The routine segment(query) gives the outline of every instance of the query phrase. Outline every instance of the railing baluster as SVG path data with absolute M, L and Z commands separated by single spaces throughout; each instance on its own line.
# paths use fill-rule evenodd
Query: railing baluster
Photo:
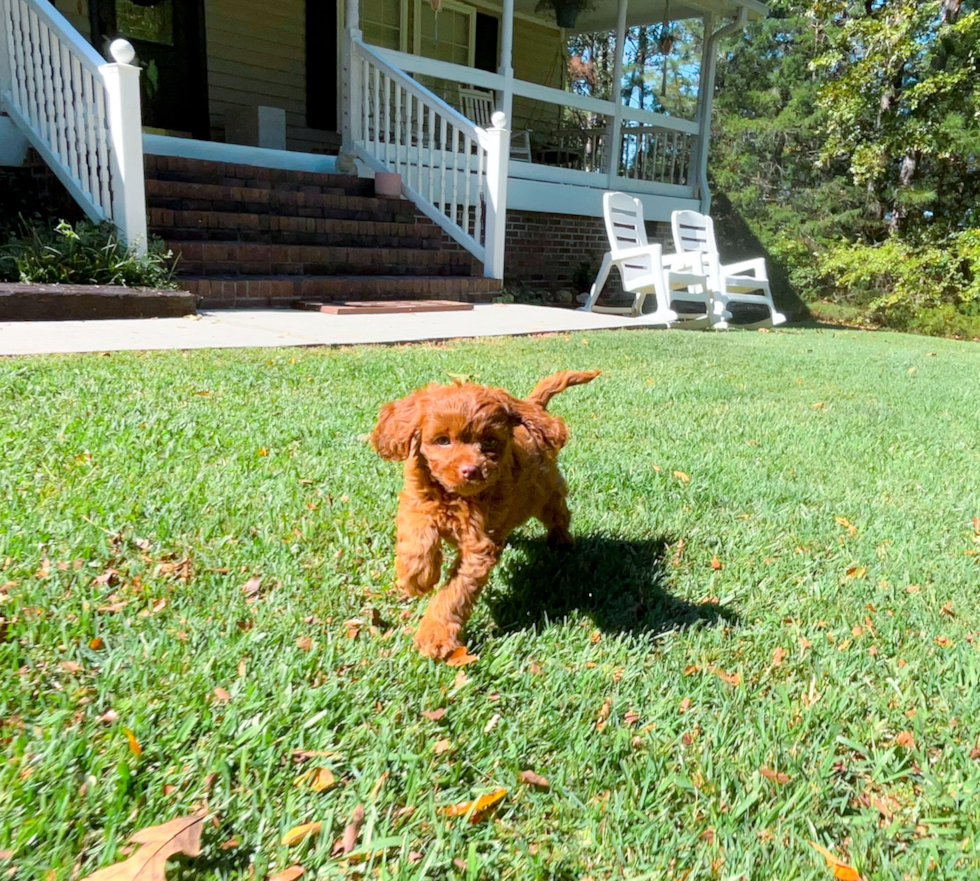
M 8 50 L 11 61 L 12 96 L 21 112 L 25 111 L 27 105 L 26 70 L 24 46 L 25 42 L 21 22 L 21 0 L 10 0 L 11 21 L 7 37 Z
M 53 86 L 58 123 L 57 127 L 58 147 L 59 155 L 67 159 L 68 151 L 67 121 L 72 114 L 73 108 L 66 100 L 63 67 L 61 63 L 61 45 L 56 34 L 49 30 L 48 35 L 51 46 L 52 60 L 52 65 L 54 73 Z
M 457 151 L 458 137 L 458 131 L 454 125 L 451 129 L 451 151 L 450 156 L 452 163 L 452 206 L 450 215 L 454 222 L 461 226 L 464 225 L 457 220 L 458 198 L 458 155 Z
M 440 191 L 440 208 L 445 214 L 446 196 L 446 155 L 447 133 L 447 121 L 444 116 L 440 116 L 440 154 L 441 158 L 440 165 L 441 180 Z
M 96 82 L 95 91 L 97 118 L 97 138 L 100 179 L 100 192 L 101 206 L 105 211 L 107 217 L 111 218 L 112 204 L 109 182 L 107 137 L 106 124 L 105 93 L 101 82 Z
M 26 70 L 28 78 L 28 117 L 33 128 L 40 133 L 42 138 L 46 138 L 46 123 L 43 119 L 43 113 L 39 109 L 39 85 L 37 81 L 39 72 L 35 61 L 37 54 L 37 18 L 31 10 L 27 8 L 25 36 L 29 41 L 30 48 L 26 62 Z M 40 99 L 43 103 L 43 90 Z
M 472 141 L 469 136 L 464 134 L 463 137 L 463 147 L 465 152 L 464 175 L 463 228 L 469 234 L 471 224 L 470 217 L 470 190 L 471 180 L 470 173 L 471 161 Z
M 81 180 L 79 168 L 79 159 L 76 128 L 77 89 L 73 80 L 73 69 L 72 60 L 67 46 L 61 45 L 61 64 L 64 80 L 64 90 L 63 97 L 66 107 L 66 132 L 68 167 L 73 178 L 77 181 Z
M 421 193 L 423 188 L 422 177 L 422 156 L 424 137 L 424 107 L 421 98 L 417 102 L 416 146 L 417 168 L 417 184 L 416 188 L 417 192 Z
M 46 139 L 49 145 L 53 150 L 57 150 L 57 126 L 58 118 L 55 111 L 54 76 L 54 67 L 51 56 L 50 32 L 45 23 L 39 20 L 38 37 L 41 65 L 41 75 L 44 99 L 42 111 L 44 115 L 47 128 Z
M 434 174 L 435 132 L 435 109 L 430 104 L 428 117 L 429 127 L 429 143 L 427 155 L 428 187 L 428 199 L 429 203 L 434 204 Z
M 94 202 L 99 203 L 98 156 L 97 139 L 96 135 L 95 104 L 93 89 L 93 77 L 89 71 L 85 70 L 82 73 L 84 104 L 84 123 L 85 139 L 84 143 L 88 168 L 88 183 L 87 192 Z
M 401 174 L 401 148 L 402 138 L 401 134 L 402 118 L 402 90 L 400 84 L 394 83 L 395 123 L 395 132 L 394 137 L 395 153 L 394 164 L 396 173 Z
M 477 152 L 477 188 L 476 199 L 474 209 L 475 214 L 474 221 L 474 238 L 478 241 L 483 241 L 482 235 L 483 229 L 483 183 L 485 171 L 485 152 L 480 145 Z

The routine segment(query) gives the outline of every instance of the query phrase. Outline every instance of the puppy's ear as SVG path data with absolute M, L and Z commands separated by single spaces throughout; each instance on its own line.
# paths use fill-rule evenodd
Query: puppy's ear
M 401 461 L 408 458 L 414 437 L 419 433 L 422 411 L 421 403 L 426 394 L 424 388 L 398 400 L 387 403 L 381 409 L 377 423 L 369 438 L 371 444 L 381 457 L 390 461 Z
M 550 415 L 542 407 L 514 398 L 511 405 L 512 418 L 515 424 L 522 424 L 537 444 L 559 451 L 568 441 L 569 433 L 566 423 L 559 417 Z

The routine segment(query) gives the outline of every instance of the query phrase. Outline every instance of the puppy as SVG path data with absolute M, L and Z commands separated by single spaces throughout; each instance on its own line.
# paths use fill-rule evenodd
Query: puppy
M 435 587 L 441 575 L 443 540 L 459 551 L 447 581 L 430 602 L 414 639 L 418 650 L 431 657 L 443 660 L 461 646 L 460 633 L 512 530 L 534 516 L 548 529 L 548 541 L 555 545 L 570 545 L 570 515 L 566 503 L 567 487 L 557 465 L 557 455 L 570 437 L 564 421 L 545 412 L 550 399 L 569 386 L 588 383 L 600 373 L 596 371 L 563 371 L 540 381 L 523 401 L 498 388 L 459 383 L 447 386 L 430 385 L 383 407 L 369 441 L 384 459 L 404 462 L 404 482 L 397 515 L 396 567 L 398 587 L 409 596 L 423 596 Z

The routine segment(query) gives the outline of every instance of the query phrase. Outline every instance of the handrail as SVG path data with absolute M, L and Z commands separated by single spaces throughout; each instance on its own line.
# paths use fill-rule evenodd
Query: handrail
M 111 49 L 115 61 L 107 64 L 57 9 L 43 0 L 0 0 L 0 99 L 0 105 L 93 222 L 112 221 L 128 245 L 139 253 L 146 249 L 146 220 L 140 116 L 139 69 L 131 64 L 135 52 L 125 40 L 116 40 Z
M 468 85 L 494 90 L 502 90 L 506 81 L 502 75 L 476 68 L 464 66 L 390 49 L 385 49 L 382 57 L 405 72 L 466 83 Z
M 503 244 L 505 232 L 507 171 L 510 137 L 503 114 L 494 114 L 494 127 L 488 130 L 481 128 L 405 72 L 386 55 L 352 37 L 350 74 L 348 85 L 351 109 L 351 138 L 356 155 L 376 171 L 399 173 L 402 192 L 424 213 L 483 263 L 487 277 L 503 278 Z

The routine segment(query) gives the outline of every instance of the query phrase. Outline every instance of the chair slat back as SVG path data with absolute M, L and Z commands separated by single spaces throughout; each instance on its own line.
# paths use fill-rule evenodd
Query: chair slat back
M 481 128 L 488 129 L 492 127 L 491 119 L 494 107 L 494 94 L 481 89 L 459 86 L 459 95 L 462 114 Z
M 620 262 L 617 253 L 625 249 L 647 246 L 648 242 L 643 217 L 642 205 L 639 200 L 622 192 L 606 192 L 603 198 L 605 224 L 613 261 L 617 261 L 624 289 L 631 292 L 641 280 L 648 280 L 654 271 L 653 260 L 650 255 L 639 256 Z
M 678 253 L 693 251 L 699 251 L 706 254 L 717 253 L 712 218 L 691 210 L 680 210 L 672 213 L 671 223 L 675 249 Z

